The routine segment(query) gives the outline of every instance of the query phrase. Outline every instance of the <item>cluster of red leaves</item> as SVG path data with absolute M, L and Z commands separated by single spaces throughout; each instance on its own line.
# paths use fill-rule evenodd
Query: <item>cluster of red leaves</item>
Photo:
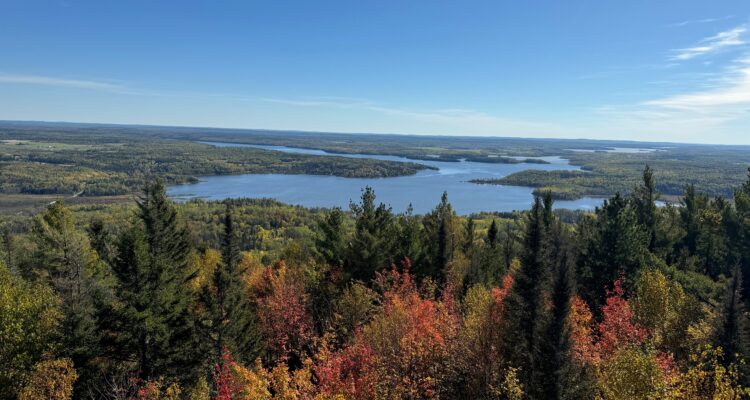
M 624 296 L 624 291 L 622 287 L 622 279 L 618 279 L 614 283 L 612 290 L 608 290 L 605 304 L 602 308 L 602 322 L 598 324 L 599 340 L 597 344 L 599 352 L 602 357 L 606 358 L 613 354 L 618 348 L 629 345 L 639 345 L 643 343 L 648 336 L 648 332 L 645 328 L 634 322 L 634 315 L 628 300 Z
M 572 359 L 582 365 L 597 364 L 600 360 L 600 356 L 597 348 L 594 342 L 593 328 L 593 315 L 585 301 L 576 295 L 571 302 L 570 319 L 572 346 Z
M 503 311 L 503 307 L 505 300 L 508 296 L 515 282 L 515 280 L 512 274 L 508 273 L 503 278 L 501 288 L 493 287 L 491 291 L 494 303 L 492 309 L 492 313 L 491 317 L 493 322 L 499 323 L 502 321 Z
M 304 346 L 308 344 L 313 338 L 313 320 L 308 310 L 308 298 L 302 285 L 296 279 L 289 279 L 286 267 L 282 260 L 274 268 L 268 267 L 263 274 L 260 297 L 257 299 L 258 311 L 263 331 L 269 342 L 268 347 L 270 353 L 282 360 L 286 359 L 292 354 L 300 355 Z
M 649 336 L 648 330 L 635 322 L 633 311 L 622 287 L 622 279 L 618 279 L 613 284 L 612 290 L 608 290 L 604 306 L 602 308 L 602 321 L 595 325 L 592 313 L 586 303 L 579 297 L 574 297 L 571 306 L 570 317 L 572 342 L 573 340 L 572 353 L 573 359 L 582 364 L 595 364 L 610 357 L 619 349 L 629 346 L 635 346 L 643 344 Z M 665 360 L 665 369 L 667 365 Z
M 236 397 L 236 394 L 241 392 L 242 388 L 235 382 L 234 376 L 232 368 L 234 367 L 235 362 L 230 352 L 226 348 L 222 350 L 221 363 L 216 364 L 213 376 L 213 380 L 216 392 L 214 400 L 231 400 Z
M 460 317 L 452 312 L 450 297 L 441 301 L 422 297 L 409 271 L 410 263 L 406 258 L 402 263 L 402 272 L 394 266 L 391 270 L 378 274 L 375 284 L 384 290 L 382 311 L 356 335 L 354 343 L 330 357 L 316 369 L 324 394 L 343 394 L 345 398 L 362 399 L 373 399 L 382 396 L 393 398 L 435 398 L 442 373 L 440 366 L 447 364 L 447 360 L 458 329 Z M 375 388 L 384 388 L 389 393 L 378 393 Z M 450 290 L 444 290 L 444 297 L 450 295 Z
M 378 383 L 378 377 L 373 352 L 367 345 L 358 340 L 356 344 L 345 348 L 327 358 L 314 369 L 319 381 L 319 388 L 322 394 L 329 396 L 342 395 L 347 399 L 364 400 L 377 398 L 376 388 Z

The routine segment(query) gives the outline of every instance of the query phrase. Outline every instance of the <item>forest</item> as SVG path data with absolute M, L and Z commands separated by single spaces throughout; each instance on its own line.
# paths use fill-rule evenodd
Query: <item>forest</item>
M 731 198 L 736 187 L 743 183 L 750 155 L 750 147 L 624 141 L 389 135 L 120 125 L 0 121 L 0 213 L 27 211 L 30 205 L 52 201 L 49 196 L 75 196 L 74 202 L 123 202 L 118 196 L 132 196 L 152 176 L 159 175 L 167 185 L 195 182 L 202 176 L 240 174 L 302 174 L 373 178 L 411 175 L 432 167 L 420 164 L 420 160 L 517 164 L 529 162 L 530 168 L 501 178 L 477 180 L 473 183 L 534 187 L 537 196 L 550 191 L 554 199 L 572 200 L 587 196 L 609 197 L 616 193 L 629 194 L 638 182 L 644 164 L 653 166 L 659 192 L 667 199 L 677 202 L 687 185 L 694 185 L 710 196 Z M 283 153 L 253 148 L 209 146 L 201 141 L 262 145 L 274 145 L 323 150 L 332 153 L 392 155 L 409 158 L 415 162 L 397 162 L 372 159 Z M 544 164 L 543 156 L 560 156 L 582 171 L 544 171 L 533 168 L 534 164 Z M 631 152 L 617 152 L 622 147 Z
M 217 147 L 191 141 L 177 141 L 109 130 L 99 135 L 92 135 L 87 131 L 61 129 L 49 133 L 36 131 L 28 132 L 11 129 L 0 129 L 0 194 L 52 195 L 72 195 L 78 193 L 83 197 L 124 195 L 136 192 L 150 175 L 158 175 L 168 184 L 195 182 L 199 176 L 250 173 L 333 175 L 347 177 L 388 177 L 414 174 L 429 167 L 417 164 L 366 159 L 290 154 L 251 148 L 237 148 Z
M 555 209 L 551 192 L 540 192 L 526 212 L 457 216 L 446 193 L 426 215 L 396 214 L 367 187 L 349 209 L 307 209 L 265 200 L 243 199 L 173 203 L 166 195 L 163 179 L 147 180 L 131 204 L 69 205 L 57 200 L 35 216 L 17 215 L 4 217 L 0 250 L 0 399 L 137 399 L 141 400 L 318 399 L 740 399 L 750 397 L 750 322 L 747 305 L 750 288 L 742 279 L 750 273 L 750 171 L 729 197 L 710 196 L 698 186 L 686 185 L 679 204 L 659 206 L 658 173 L 647 167 L 627 194 L 615 194 L 592 212 L 572 213 Z

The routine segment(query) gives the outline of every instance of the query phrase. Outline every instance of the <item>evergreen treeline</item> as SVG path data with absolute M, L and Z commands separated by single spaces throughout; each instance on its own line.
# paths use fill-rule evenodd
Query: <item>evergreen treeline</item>
M 728 199 L 707 196 L 694 187 L 687 187 L 681 204 L 657 207 L 658 186 L 651 168 L 645 168 L 641 183 L 628 195 L 616 195 L 572 223 L 567 214 L 554 211 L 551 193 L 536 197 L 530 209 L 517 219 L 457 216 L 446 193 L 428 215 L 395 214 L 367 187 L 349 210 L 308 211 L 298 207 L 298 222 L 279 212 L 275 203 L 233 201 L 176 205 L 167 198 L 162 181 L 147 183 L 133 208 L 100 210 L 96 218 L 60 203 L 52 204 L 25 227 L 4 230 L 0 260 L 0 397 L 4 399 L 475 399 L 738 399 L 750 397 L 748 289 L 742 282 L 750 273 L 750 178 Z M 286 231 L 282 249 L 263 246 L 274 226 L 300 226 Z

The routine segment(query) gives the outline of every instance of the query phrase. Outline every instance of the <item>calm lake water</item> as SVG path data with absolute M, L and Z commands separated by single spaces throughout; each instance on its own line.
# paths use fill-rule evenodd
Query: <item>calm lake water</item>
M 379 201 L 390 205 L 395 212 L 404 212 L 411 203 L 415 213 L 427 213 L 438 203 L 443 192 L 447 191 L 450 202 L 458 213 L 463 214 L 485 211 L 508 211 L 529 209 L 533 199 L 532 188 L 515 186 L 481 185 L 467 182 L 472 179 L 497 178 L 528 169 L 551 170 L 580 170 L 577 166 L 569 165 L 567 160 L 557 157 L 540 157 L 551 164 L 498 164 L 467 162 L 447 162 L 428 160 L 412 160 L 396 156 L 345 154 L 332 154 L 322 150 L 272 146 L 209 142 L 202 142 L 215 146 L 250 147 L 292 153 L 359 158 L 369 158 L 402 162 L 415 162 L 435 167 L 439 170 L 425 170 L 411 176 L 384 178 L 347 178 L 331 176 L 302 175 L 260 174 L 228 175 L 202 177 L 199 183 L 171 186 L 168 190 L 169 195 L 178 200 L 197 198 L 216 200 L 244 197 L 253 198 L 272 198 L 285 203 L 313 207 L 348 207 L 350 200 L 357 202 L 364 186 L 372 186 Z M 556 201 L 556 208 L 591 209 L 601 204 L 602 199 L 587 197 L 572 201 Z

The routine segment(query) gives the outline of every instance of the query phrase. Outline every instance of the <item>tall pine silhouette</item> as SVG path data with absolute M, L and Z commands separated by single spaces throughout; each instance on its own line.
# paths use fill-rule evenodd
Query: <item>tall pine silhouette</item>
M 214 360 L 221 360 L 222 351 L 225 347 L 237 358 L 246 362 L 251 362 L 260 355 L 261 345 L 260 331 L 257 326 L 257 319 L 245 292 L 242 276 L 245 271 L 241 268 L 241 251 L 238 234 L 231 205 L 227 202 L 224 218 L 224 229 L 221 241 L 221 248 L 222 260 L 213 273 L 210 285 L 204 287 L 202 297 L 209 315 L 209 338 L 213 344 Z
M 189 283 L 196 274 L 188 268 L 187 258 L 189 247 L 186 230 L 172 202 L 167 198 L 162 181 L 146 184 L 143 194 L 138 200 L 137 220 L 130 229 L 122 235 L 119 246 L 119 257 L 112 267 L 120 283 L 117 292 L 122 306 L 118 311 L 120 334 L 119 348 L 121 355 L 133 359 L 136 363 L 140 377 L 145 379 L 161 376 L 176 378 L 184 377 L 193 370 L 196 358 L 200 356 L 194 349 L 196 340 L 193 321 L 188 309 L 195 295 L 189 288 Z

